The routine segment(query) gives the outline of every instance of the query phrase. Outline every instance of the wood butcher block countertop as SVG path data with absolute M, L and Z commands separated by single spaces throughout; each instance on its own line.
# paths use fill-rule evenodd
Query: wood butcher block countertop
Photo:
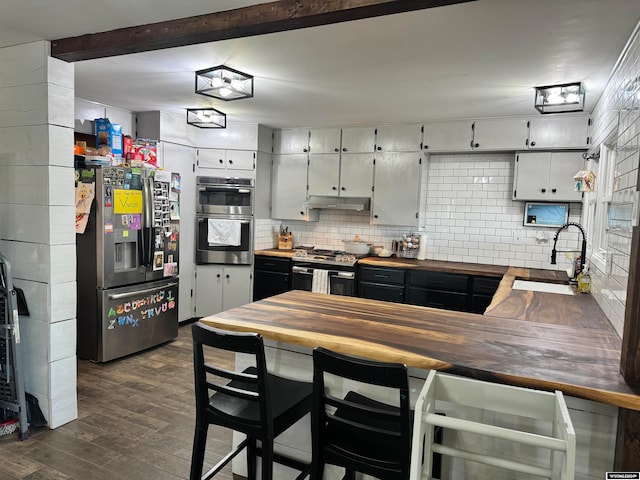
M 569 395 L 640 411 L 640 390 L 628 386 L 619 372 L 621 340 L 591 295 L 576 294 L 572 296 L 511 289 L 514 279 L 567 283 L 566 273 L 556 271 L 412 259 L 370 257 L 359 261 L 359 265 L 434 270 L 464 274 L 503 277 L 491 304 L 482 315 L 364 299 L 299 291 L 291 291 L 202 319 L 206 323 L 231 330 L 258 331 L 268 339 L 310 347 L 321 346 L 338 351 L 386 361 L 398 361 L 417 368 L 439 370 L 481 379 L 546 390 L 558 389 Z

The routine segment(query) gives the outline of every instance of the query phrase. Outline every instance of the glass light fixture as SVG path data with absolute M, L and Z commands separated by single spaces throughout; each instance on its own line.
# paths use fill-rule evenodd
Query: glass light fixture
M 213 108 L 187 108 L 187 123 L 200 128 L 226 128 L 226 114 Z
M 575 112 L 584 111 L 585 91 L 581 82 L 575 82 L 564 84 L 535 87 L 535 108 L 542 114 L 554 113 Z
M 212 97 L 227 101 L 253 97 L 253 76 L 225 66 L 221 65 L 195 72 L 195 93 Z

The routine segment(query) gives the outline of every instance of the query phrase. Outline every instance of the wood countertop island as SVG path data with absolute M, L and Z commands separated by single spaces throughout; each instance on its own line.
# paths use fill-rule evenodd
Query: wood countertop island
M 350 297 L 325 295 L 301 291 L 292 291 L 203 318 L 202 322 L 220 328 L 239 331 L 256 331 L 268 339 L 309 347 L 321 346 L 337 351 L 385 361 L 401 362 L 420 369 L 433 369 L 485 380 L 547 390 L 559 389 L 566 394 L 633 410 L 640 410 L 640 391 L 635 391 L 625 383 L 619 372 L 620 340 L 613 330 L 570 326 L 450 311 Z

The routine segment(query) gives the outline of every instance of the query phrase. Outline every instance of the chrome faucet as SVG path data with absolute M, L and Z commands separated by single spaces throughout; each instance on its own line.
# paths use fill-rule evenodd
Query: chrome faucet
M 574 226 L 578 228 L 582 235 L 581 254 L 579 267 L 574 274 L 576 275 L 583 270 L 586 260 L 586 249 L 587 251 L 586 235 L 584 229 L 580 224 L 573 222 L 569 222 L 559 227 L 555 234 L 553 248 L 551 254 L 550 264 L 556 265 L 556 255 L 558 252 L 556 248 L 558 237 L 560 232 L 570 226 Z M 560 253 L 569 252 L 578 252 L 575 250 L 567 250 L 563 251 L 560 251 Z

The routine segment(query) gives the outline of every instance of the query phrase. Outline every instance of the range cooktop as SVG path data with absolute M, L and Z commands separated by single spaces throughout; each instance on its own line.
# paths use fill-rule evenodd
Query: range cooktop
M 363 258 L 368 255 L 360 255 L 350 254 L 343 251 L 337 250 L 309 249 L 294 249 L 295 253 L 294 254 L 293 261 L 300 262 L 306 262 L 320 264 L 354 266 L 359 258 Z

